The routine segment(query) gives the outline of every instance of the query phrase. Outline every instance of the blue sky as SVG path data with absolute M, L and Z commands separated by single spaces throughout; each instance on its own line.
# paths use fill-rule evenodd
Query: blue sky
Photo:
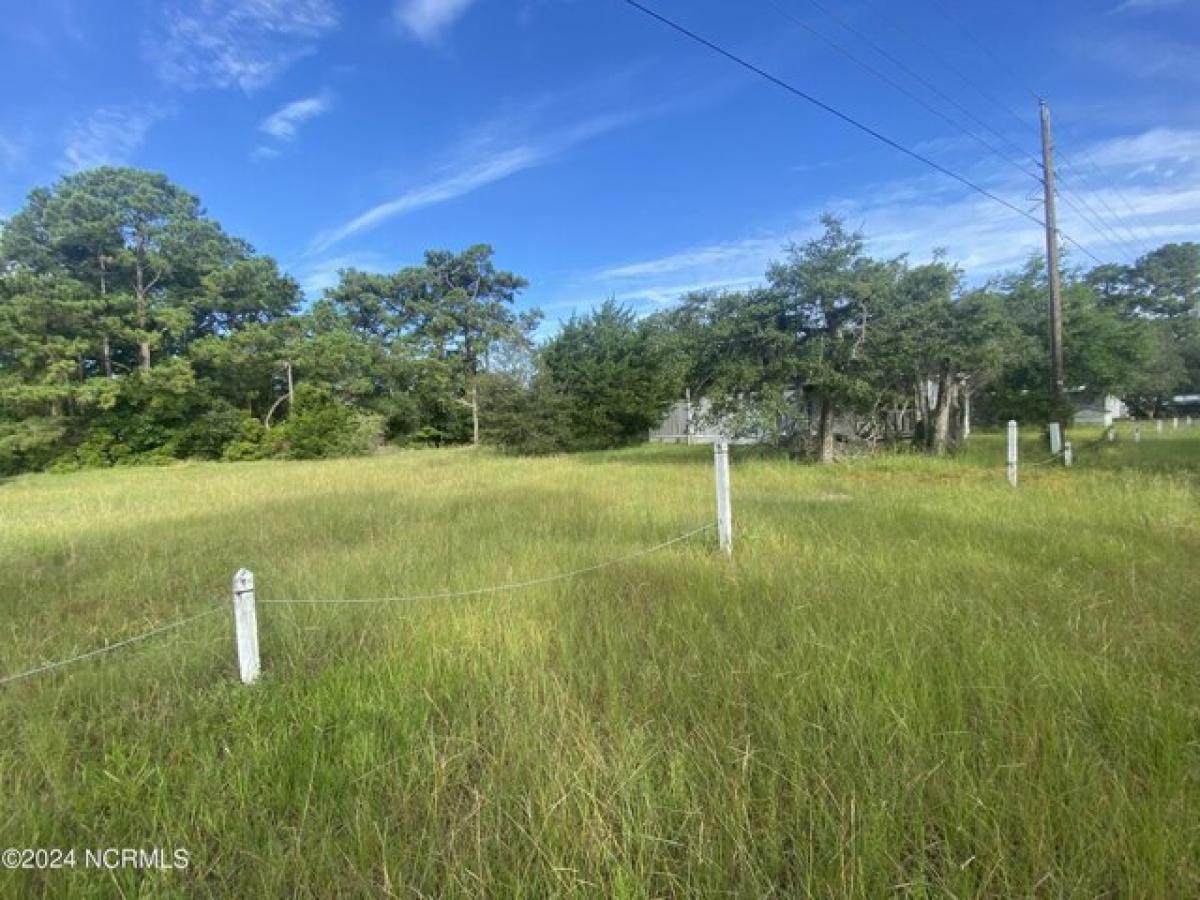
M 977 280 L 1019 263 L 1042 245 L 1038 227 L 687 41 L 617 0 L 193 0 L 42 0 L 10 7 L 0 39 L 0 216 L 16 211 L 29 190 L 79 168 L 111 162 L 158 169 L 196 193 L 226 228 L 273 256 L 315 296 L 342 266 L 390 270 L 419 260 L 423 249 L 493 243 L 499 264 L 532 280 L 523 304 L 542 306 L 551 322 L 613 296 L 646 310 L 671 301 L 688 288 L 752 283 L 784 242 L 808 236 L 822 210 L 837 211 L 868 233 L 874 252 L 925 258 L 941 246 Z M 1063 229 L 1101 258 L 1123 260 L 1155 243 L 1200 238 L 1200 3 L 1195 0 L 1071 0 L 960 4 L 946 0 L 643 0 L 658 10 L 1036 214 L 1037 183 L 1013 164 L 1038 154 L 1035 92 L 1052 103 L 1058 142 L 1072 167 L 1063 170 Z M 868 64 L 908 92 L 902 93 L 854 60 Z M 1009 160 L 989 151 L 977 138 L 1003 149 Z

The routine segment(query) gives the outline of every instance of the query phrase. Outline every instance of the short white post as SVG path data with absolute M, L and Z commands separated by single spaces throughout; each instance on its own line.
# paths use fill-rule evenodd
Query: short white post
M 733 534 L 731 505 L 728 443 L 721 437 L 714 442 L 714 454 L 716 489 L 718 538 L 720 549 L 731 556 Z
M 1177 417 L 1173 417 L 1173 424 L 1172 426 L 1173 430 L 1177 430 L 1179 426 L 1179 418 Z
M 254 683 L 258 679 L 260 671 L 259 649 L 256 617 L 254 577 L 252 572 L 246 569 L 240 569 L 235 575 L 233 581 L 233 602 L 238 658 L 241 680 L 246 684 Z
M 1017 487 L 1018 453 L 1018 428 L 1016 420 L 1009 420 L 1007 428 L 1007 476 L 1009 484 L 1013 487 Z
M 1163 419 L 1156 419 L 1156 431 L 1158 435 L 1163 433 Z
M 1050 448 L 1053 455 L 1057 455 L 1061 453 L 1062 449 L 1062 434 L 1060 422 L 1050 422 L 1049 427 Z
M 1193 427 L 1193 423 L 1192 416 L 1186 416 L 1186 426 L 1189 428 Z
M 1069 468 L 1072 467 L 1073 461 L 1073 453 L 1071 441 L 1066 441 L 1064 445 L 1063 454 L 1064 466 Z
M 1115 442 L 1116 438 L 1116 428 L 1115 424 L 1108 427 L 1106 432 L 1107 440 L 1110 442 Z
M 1135 423 L 1134 427 L 1134 431 L 1133 438 L 1135 444 L 1140 442 L 1141 438 L 1141 434 L 1140 423 Z

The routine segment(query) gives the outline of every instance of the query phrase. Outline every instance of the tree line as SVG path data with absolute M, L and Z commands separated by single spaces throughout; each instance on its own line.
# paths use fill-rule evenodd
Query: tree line
M 489 443 L 523 454 L 609 447 L 640 440 L 683 392 L 711 400 L 713 415 L 802 453 L 829 460 L 838 440 L 913 441 L 938 454 L 954 446 L 957 412 L 970 398 L 983 418 L 1049 418 L 1044 272 L 1037 264 L 967 291 L 962 271 L 941 257 L 923 265 L 869 256 L 863 236 L 828 217 L 818 238 L 785 249 L 758 289 L 687 294 L 675 307 L 642 318 L 613 300 L 562 324 L 552 338 L 536 341 L 541 314 L 516 308 L 526 279 L 496 267 L 492 247 L 428 251 L 420 263 L 390 274 L 343 270 L 337 284 L 306 306 L 297 282 L 206 214 L 198 198 L 157 173 L 108 166 L 67 176 L 34 192 L 0 230 L 0 473 L 195 459 L 308 458 L 365 453 L 381 445 Z M 1159 408 L 1173 392 L 1200 384 L 1200 244 L 1169 244 L 1129 265 L 1066 273 L 1064 293 L 1067 365 L 1072 385 L 1120 394 L 1146 411 Z

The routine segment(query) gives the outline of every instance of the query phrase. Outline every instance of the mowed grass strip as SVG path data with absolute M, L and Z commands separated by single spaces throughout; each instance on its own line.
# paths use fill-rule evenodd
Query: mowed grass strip
M 237 682 L 231 615 L 219 614 L 148 642 L 0 689 L 0 842 L 6 846 L 187 848 L 188 870 L 2 872 L 0 896 L 501 896 L 1196 896 L 1200 891 L 1200 429 L 1131 438 L 1126 425 L 1117 440 L 1079 454 L 1077 469 L 1029 468 L 1015 492 L 1004 483 L 1002 435 L 977 435 L 968 454 L 941 462 L 903 455 L 821 470 L 743 448 L 734 458 L 735 557 L 725 561 L 708 535 L 571 580 L 506 594 L 361 606 L 263 604 L 259 608 L 264 680 L 250 689 Z M 711 449 L 650 447 L 546 460 L 519 460 L 466 450 L 409 452 L 363 460 L 183 466 L 27 477 L 0 484 L 0 675 L 35 666 L 227 602 L 230 578 L 239 565 L 255 570 L 260 601 L 398 596 L 532 579 L 622 556 L 713 519 Z M 1021 447 L 1028 462 L 1049 455 L 1032 431 Z

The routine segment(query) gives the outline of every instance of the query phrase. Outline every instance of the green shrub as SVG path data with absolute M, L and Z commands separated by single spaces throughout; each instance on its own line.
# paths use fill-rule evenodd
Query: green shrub
M 385 417 L 377 414 L 362 413 L 337 401 L 328 391 L 315 387 L 302 385 L 297 389 L 295 409 L 291 411 L 283 424 L 271 430 L 265 440 L 271 454 L 293 459 L 311 459 L 359 455 L 372 452 L 382 444 L 386 425 Z

